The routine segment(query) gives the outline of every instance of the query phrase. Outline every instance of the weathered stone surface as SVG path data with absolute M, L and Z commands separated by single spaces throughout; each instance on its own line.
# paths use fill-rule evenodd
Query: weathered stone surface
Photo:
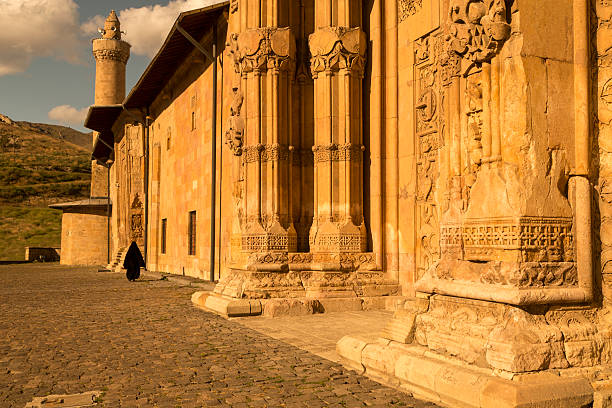
M 413 343 L 416 326 L 416 313 L 406 310 L 399 310 L 395 312 L 394 317 L 383 330 L 380 336 L 386 339 L 392 340 L 399 343 L 408 344 Z
M 283 316 L 298 316 L 319 313 L 325 311 L 319 301 L 308 299 L 271 299 L 263 302 L 263 315 L 268 317 Z
M 612 389 L 608 388 L 601 389 L 597 389 L 594 394 L 593 408 L 608 408 L 612 407 Z
M 257 315 L 262 314 L 262 306 L 260 300 L 238 299 L 224 297 L 213 294 L 206 297 L 204 307 L 209 310 L 220 314 L 227 317 L 235 317 Z

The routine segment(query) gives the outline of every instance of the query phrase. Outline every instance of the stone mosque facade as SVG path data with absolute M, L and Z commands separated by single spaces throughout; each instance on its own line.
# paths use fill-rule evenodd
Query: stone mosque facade
M 336 348 L 347 366 L 421 397 L 454 407 L 567 407 L 604 406 L 605 388 L 612 380 L 612 91 L 612 4 L 607 0 L 233 0 L 181 14 L 137 85 L 125 96 L 125 67 L 130 53 L 113 12 L 93 47 L 96 60 L 96 99 L 85 124 L 95 132 L 92 189 L 108 190 L 112 205 L 108 240 L 111 257 L 97 262 L 119 265 L 126 247 L 135 240 L 145 255 L 148 269 L 218 281 L 214 291 L 194 298 L 194 303 L 227 316 L 285 313 L 294 315 L 342 310 L 393 309 L 394 318 L 376 340 L 344 337 Z

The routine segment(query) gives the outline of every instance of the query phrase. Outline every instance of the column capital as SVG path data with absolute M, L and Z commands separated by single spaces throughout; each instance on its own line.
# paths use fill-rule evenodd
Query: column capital
M 367 40 L 365 32 L 359 27 L 352 28 L 346 27 L 331 26 L 320 28 L 310 35 L 309 40 L 309 44 L 311 55 L 311 68 L 312 72 L 315 77 L 321 72 L 328 71 L 337 72 L 341 70 L 346 70 L 363 75 L 366 60 Z
M 240 33 L 235 33 L 230 35 L 230 47 L 234 62 L 236 72 L 243 74 L 251 72 L 264 72 L 268 70 L 289 71 L 293 67 L 295 60 L 296 48 L 294 35 L 289 27 L 262 27 L 264 28 L 250 29 Z

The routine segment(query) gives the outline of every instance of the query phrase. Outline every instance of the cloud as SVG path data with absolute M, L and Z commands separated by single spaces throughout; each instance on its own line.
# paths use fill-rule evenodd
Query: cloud
M 118 15 L 122 30 L 126 32 L 124 39 L 132 45 L 131 53 L 153 57 L 159 49 L 176 19 L 181 12 L 199 8 L 222 2 L 222 0 L 172 0 L 166 5 L 160 5 L 129 8 L 119 11 Z M 97 34 L 97 29 L 103 25 L 104 16 L 96 16 L 81 25 L 81 29 L 84 34 L 91 35 Z
M 81 32 L 83 35 L 89 37 L 94 36 L 98 36 L 98 29 L 104 27 L 106 17 L 101 15 L 96 15 L 88 20 L 80 26 Z
M 48 114 L 49 119 L 53 120 L 62 124 L 69 125 L 78 126 L 82 126 L 86 118 L 89 108 L 87 107 L 79 110 L 69 105 L 61 105 L 51 109 Z
M 78 7 L 74 0 L 0 0 L 0 76 L 24 72 L 35 57 L 55 57 L 73 63 L 79 63 L 79 18 Z

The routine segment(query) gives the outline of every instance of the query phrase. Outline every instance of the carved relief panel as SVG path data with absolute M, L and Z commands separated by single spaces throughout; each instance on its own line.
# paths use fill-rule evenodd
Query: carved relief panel
M 440 119 L 443 115 L 443 105 L 440 90 L 440 75 L 435 63 L 433 44 L 436 38 L 432 36 L 426 36 L 414 42 L 415 60 L 414 74 L 415 78 L 415 138 L 417 157 L 417 192 L 416 215 L 417 237 L 417 276 L 421 276 L 440 258 L 439 233 L 440 204 L 436 198 L 439 186 L 440 166 L 440 150 L 443 144 L 442 134 L 443 124 Z

